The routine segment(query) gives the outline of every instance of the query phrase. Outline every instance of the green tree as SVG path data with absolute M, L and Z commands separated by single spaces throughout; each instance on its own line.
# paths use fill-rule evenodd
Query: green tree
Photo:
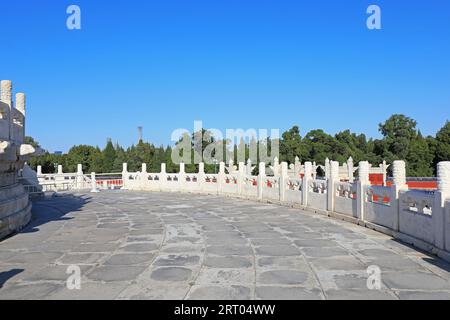
M 428 142 L 419 132 L 416 138 L 410 141 L 408 150 L 408 154 L 405 159 L 407 167 L 407 172 L 408 176 L 421 177 L 428 177 L 433 175 L 434 171 L 432 166 L 434 158 L 434 154 L 430 151 L 430 147 Z
M 280 142 L 280 160 L 285 161 L 289 163 L 293 163 L 295 161 L 295 157 L 302 157 L 302 138 L 300 134 L 300 130 L 298 126 L 295 126 L 290 129 L 282 134 L 282 138 Z
M 153 158 L 155 151 L 155 147 L 151 144 L 147 142 L 140 141 L 135 147 L 134 145 L 127 149 L 127 154 L 129 171 L 140 171 L 144 162 L 149 167 L 151 167 Z
M 51 154 L 47 152 L 42 155 L 38 157 L 32 157 L 29 162 L 30 167 L 36 171 L 39 164 L 42 168 L 42 173 L 47 174 L 52 174 L 57 172 L 57 165 L 63 165 L 64 167 L 66 162 L 65 155 L 61 155 Z
M 364 134 L 356 134 L 348 130 L 340 132 L 333 136 L 326 133 L 322 130 L 312 130 L 302 139 L 299 128 L 295 126 L 283 133 L 280 143 L 280 161 L 294 162 L 295 156 L 300 156 L 301 161 L 315 161 L 322 164 L 326 157 L 343 163 L 351 155 L 356 163 L 362 160 L 367 160 L 376 166 L 384 160 L 390 163 L 394 160 L 407 160 L 407 175 L 412 176 L 429 176 L 434 174 L 437 162 L 450 160 L 450 121 L 446 122 L 435 137 L 429 136 L 425 138 L 417 129 L 416 121 L 404 115 L 395 114 L 378 126 L 383 139 L 367 139 Z M 123 163 L 128 163 L 129 172 L 141 170 L 142 163 L 146 163 L 149 171 L 159 172 L 161 163 L 166 163 L 167 173 L 178 172 L 179 166 L 172 163 L 172 146 L 155 148 L 153 144 L 142 141 L 125 149 L 118 144 L 114 145 L 109 140 L 102 152 L 99 147 L 81 145 L 72 147 L 67 154 L 60 155 L 47 152 L 40 156 L 32 157 L 29 162 L 30 166 L 35 169 L 38 165 L 42 166 L 43 173 L 55 173 L 58 165 L 63 165 L 64 172 L 75 172 L 78 164 L 82 164 L 84 172 L 121 172 Z M 223 140 L 222 146 L 217 146 L 228 152 L 240 150 L 245 150 L 245 161 L 250 157 L 250 149 L 264 151 L 268 148 L 270 154 L 271 138 L 259 142 L 253 137 L 248 143 L 244 139 L 234 142 Z M 208 130 L 202 129 L 202 147 L 198 151 L 203 153 L 210 143 L 216 142 Z M 26 137 L 24 142 L 39 148 L 39 143 L 31 137 Z M 197 165 L 186 165 L 187 172 L 195 172 L 199 169 Z M 205 170 L 209 173 L 214 172 L 214 165 L 206 165 Z
M 409 145 L 412 140 L 417 138 L 416 121 L 404 115 L 399 114 L 395 114 L 383 123 L 379 125 L 379 129 L 384 137 L 385 144 L 382 149 L 384 158 L 390 161 L 402 159 L 406 159 L 409 152 Z
M 322 129 L 318 129 L 308 132 L 303 141 L 303 146 L 305 154 L 304 161 L 315 161 L 318 163 L 323 163 L 326 158 L 338 160 L 339 159 L 335 158 L 336 142 L 335 138 L 330 135 L 325 133 Z
M 450 161 L 450 122 L 446 120 L 446 123 L 439 131 L 436 136 L 435 155 L 435 164 L 442 161 Z
M 110 173 L 114 170 L 114 166 L 116 158 L 116 151 L 112 143 L 111 139 L 108 139 L 107 143 L 105 147 L 102 152 L 103 163 L 102 164 L 102 169 L 104 173 Z
M 160 172 L 161 168 L 161 164 L 165 162 L 165 151 L 164 146 L 160 146 L 159 148 L 156 148 L 152 159 L 151 164 L 150 170 L 153 172 Z
M 81 164 L 83 168 L 83 171 L 87 173 L 92 172 L 101 172 L 102 170 L 101 163 L 102 165 L 102 158 L 100 149 L 92 146 L 84 145 L 79 145 L 71 148 L 65 158 L 66 158 L 64 167 L 64 171 L 69 172 L 76 172 L 77 168 L 77 164 Z
M 166 149 L 165 153 L 165 157 L 166 169 L 167 173 L 172 173 L 176 172 L 177 168 L 177 166 L 173 163 L 172 158 L 172 154 L 173 150 L 172 147 L 168 146 Z
M 115 158 L 112 172 L 122 172 L 123 167 L 123 163 L 127 163 L 128 161 L 127 155 L 124 149 L 118 144 L 116 144 L 114 148 L 115 150 Z
M 345 162 L 351 156 L 356 163 L 363 160 L 368 160 L 368 157 L 372 157 L 368 149 L 368 143 L 365 135 L 363 134 L 358 135 L 349 131 L 351 130 L 345 130 L 335 135 L 336 141 L 337 146 L 334 151 L 339 154 L 341 159 Z
M 91 162 L 90 160 L 91 166 L 91 167 L 89 171 L 87 172 L 93 172 L 100 173 L 107 172 L 104 170 L 103 163 L 103 155 L 101 150 L 98 146 L 94 148 L 94 151 L 91 157 Z

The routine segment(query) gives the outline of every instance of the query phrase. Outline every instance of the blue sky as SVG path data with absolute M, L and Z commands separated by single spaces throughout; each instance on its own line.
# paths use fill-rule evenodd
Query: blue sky
M 103 146 L 108 137 L 126 146 L 137 140 L 137 126 L 144 126 L 144 138 L 157 144 L 168 144 L 174 128 L 192 129 L 194 120 L 202 120 L 207 128 L 277 128 L 285 130 L 298 123 L 304 135 L 309 129 L 320 128 L 332 133 L 347 129 L 378 138 L 378 124 L 394 113 L 404 113 L 416 119 L 423 134 L 434 134 L 450 117 L 450 2 L 434 0 L 363 1 L 359 0 L 168 0 L 161 1 L 123 0 L 22 1 L 3 1 L 1 10 L 2 49 L 0 53 L 0 78 L 13 80 L 15 91 L 26 91 L 28 101 L 27 134 L 35 137 L 47 149 L 65 151 L 75 144 L 90 144 Z M 371 4 L 380 5 L 382 12 L 382 30 L 372 32 L 366 28 L 366 9 Z M 82 30 L 70 31 L 66 28 L 66 8 L 71 4 L 80 5 L 82 12 Z

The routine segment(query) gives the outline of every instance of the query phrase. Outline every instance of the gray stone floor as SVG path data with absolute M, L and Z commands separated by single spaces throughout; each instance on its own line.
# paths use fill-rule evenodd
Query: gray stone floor
M 242 200 L 229 199 L 212 196 L 109 191 L 96 194 L 67 194 L 42 200 L 34 204 L 34 217 L 30 226 L 20 234 L 0 242 L 0 299 L 450 299 L 450 265 L 436 258 L 417 251 L 382 234 L 354 225 L 296 209 Z M 367 290 L 367 268 L 373 264 L 382 269 L 382 290 Z M 78 265 L 82 271 L 81 290 L 69 290 L 66 285 L 67 269 L 71 265 Z

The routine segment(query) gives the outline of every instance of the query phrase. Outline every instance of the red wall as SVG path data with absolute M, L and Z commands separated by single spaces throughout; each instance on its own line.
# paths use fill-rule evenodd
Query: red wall
M 437 189 L 437 181 L 408 181 L 407 184 L 408 185 L 410 189 Z M 370 174 L 369 177 L 370 180 L 372 185 L 378 186 L 382 186 L 383 184 L 383 175 L 381 174 Z M 392 181 L 388 181 L 386 186 L 392 186 Z

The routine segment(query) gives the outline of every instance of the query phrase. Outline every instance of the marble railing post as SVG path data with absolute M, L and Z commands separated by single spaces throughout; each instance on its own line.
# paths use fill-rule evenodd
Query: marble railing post
M 186 176 L 185 167 L 185 163 L 180 163 L 179 171 L 178 184 L 181 191 L 184 191 L 184 187 L 186 183 Z
M 38 165 L 40 166 L 37 166 L 37 178 L 40 185 L 42 183 L 45 182 L 45 177 L 42 172 L 42 166 Z
M 432 216 L 434 228 L 435 240 L 435 246 L 440 249 L 445 249 L 450 250 L 450 247 L 447 246 L 447 241 L 446 237 L 448 237 L 447 233 L 450 231 L 448 225 L 448 220 L 445 213 L 445 202 L 450 199 L 450 161 L 438 163 L 437 167 L 438 189 L 435 194 L 435 198 L 434 205 L 432 209 Z
M 77 167 L 76 185 L 76 189 L 81 190 L 79 189 L 83 189 L 84 185 L 83 187 L 84 178 L 83 169 L 81 164 L 78 164 Z
M 284 203 L 285 199 L 286 187 L 289 179 L 288 172 L 288 163 L 286 162 L 282 162 L 281 165 L 281 173 L 279 179 L 279 191 L 280 201 Z
M 230 174 L 234 173 L 234 162 L 231 158 L 229 161 L 228 168 L 228 173 Z
M 301 169 L 301 165 L 300 158 L 297 156 L 296 155 L 294 162 L 294 174 L 296 179 L 299 179 L 300 177 Z
M 252 171 L 252 163 L 251 159 L 249 159 L 247 160 L 246 173 L 247 175 L 251 175 Z
M 349 158 L 347 161 L 348 175 L 349 183 L 354 183 L 354 164 L 353 159 L 354 158 L 350 157 Z
M 59 182 L 64 181 L 63 172 L 63 167 L 62 165 L 58 165 L 57 168 L 57 175 L 55 179 L 56 182 Z
M 393 185 L 391 191 L 391 207 L 393 211 L 392 213 L 395 218 L 393 227 L 395 231 L 399 231 L 400 225 L 399 227 L 400 211 L 400 203 L 399 198 L 400 192 L 408 190 L 408 186 L 406 182 L 406 166 L 405 161 L 398 160 L 393 162 Z
M 17 93 L 16 96 L 16 102 L 15 106 L 17 110 L 21 112 L 23 115 L 22 128 L 20 134 L 19 132 L 19 137 L 13 137 L 15 138 L 22 142 L 24 141 L 25 133 L 25 126 L 26 118 L 25 120 L 26 110 L 26 97 L 24 93 Z
M 365 220 L 364 211 L 365 204 L 366 200 L 366 194 L 365 194 L 367 186 L 371 185 L 370 184 L 369 175 L 370 169 L 370 165 L 368 161 L 361 161 L 359 164 L 359 179 L 357 183 L 357 218 L 363 221 Z
M 147 163 L 142 163 L 141 172 L 139 176 L 139 184 L 141 189 L 143 189 L 145 188 L 148 181 Z
M 204 191 L 205 177 L 205 166 L 203 162 L 200 162 L 199 165 L 198 176 L 198 180 L 197 182 L 199 186 L 200 192 L 202 192 Z
M 279 177 L 280 175 L 280 165 L 278 157 L 276 157 L 275 156 L 274 161 L 272 168 L 274 177 Z
M 302 205 L 306 207 L 308 204 L 309 185 L 310 185 L 312 177 L 312 163 L 310 162 L 305 162 L 304 177 L 303 176 L 302 187 Z
M 16 96 L 16 106 L 15 104 L 16 109 L 20 111 L 25 117 L 26 113 L 26 97 L 25 93 L 17 93 Z
M 128 188 L 128 178 L 129 180 L 128 168 L 127 163 L 123 163 L 122 175 L 122 179 L 123 185 L 122 189 L 125 190 Z
M 6 104 L 7 106 L 6 114 L 4 116 L 8 121 L 9 125 L 7 130 L 9 131 L 5 132 L 0 132 L 0 140 L 11 140 L 11 135 L 12 121 L 11 117 L 12 113 L 12 82 L 9 80 L 2 80 L 1 83 L 1 94 L 0 99 L 1 103 Z
M 166 188 L 167 182 L 167 176 L 166 167 L 166 163 L 161 163 L 161 170 L 160 174 L 159 179 L 160 190 L 162 191 Z
M 315 161 L 312 164 L 312 177 L 314 180 L 317 179 L 317 165 Z
M 93 172 L 91 174 L 91 193 L 97 193 L 100 191 L 97 188 L 96 178 L 96 174 L 97 173 Z
M 245 167 L 245 163 L 240 161 L 238 171 L 237 182 L 238 194 L 241 195 L 243 194 L 243 187 L 244 183 L 245 175 L 251 175 L 251 169 L 249 171 L 248 168 L 249 167 L 251 168 L 251 160 L 249 159 L 247 164 L 247 168 Z
M 450 235 L 449 237 L 450 229 L 450 195 L 446 201 L 445 201 L 443 210 L 445 218 L 445 222 L 446 222 L 444 233 L 445 235 L 445 244 L 444 246 L 446 251 L 450 251 Z
M 325 179 L 328 180 L 330 176 L 330 162 L 329 158 L 326 158 L 325 161 Z
M 329 178 L 327 182 L 327 210 L 332 213 L 335 209 L 335 196 L 336 198 L 335 185 L 338 181 L 339 183 L 339 162 L 335 161 L 331 161 L 330 164 L 330 174 Z
M 217 179 L 217 193 L 220 194 L 221 194 L 223 189 L 223 185 L 225 182 L 225 164 L 224 162 L 220 162 L 219 165 L 219 171 Z M 233 168 L 234 164 L 233 165 L 231 160 L 230 162 L 229 172 L 231 174 L 232 171 L 235 171 L 231 169 L 230 168 Z
M 266 175 L 266 171 L 265 164 L 264 162 L 260 162 L 259 165 L 259 172 L 257 180 L 258 198 L 260 200 L 264 199 L 263 198 L 263 191 Z
M 386 186 L 387 184 L 387 172 L 388 166 L 385 160 L 384 159 L 381 165 L 381 167 L 383 175 L 383 186 Z

